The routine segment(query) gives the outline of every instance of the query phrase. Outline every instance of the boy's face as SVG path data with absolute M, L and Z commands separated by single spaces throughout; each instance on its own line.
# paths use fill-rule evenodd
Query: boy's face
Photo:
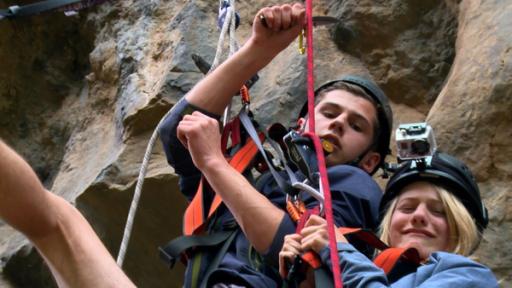
M 325 139 L 332 143 L 334 147 L 333 152 L 326 156 L 326 166 L 332 166 L 347 163 L 354 160 L 367 150 L 372 143 L 375 123 L 377 122 L 377 112 L 373 104 L 366 99 L 355 95 L 347 91 L 341 90 L 334 90 L 326 93 L 321 100 L 315 107 L 315 132 L 321 139 Z M 370 173 L 379 162 L 381 156 L 376 152 L 370 150 L 361 160 L 359 166 L 364 170 Z

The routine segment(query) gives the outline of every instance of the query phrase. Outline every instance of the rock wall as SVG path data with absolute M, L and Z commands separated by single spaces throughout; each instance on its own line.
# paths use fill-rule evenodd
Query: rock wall
M 167 110 L 203 76 L 190 58 L 193 52 L 212 62 L 219 33 L 216 28 L 217 1 L 194 0 L 148 1 L 112 1 L 81 12 L 76 17 L 66 17 L 57 11 L 32 17 L 0 21 L 0 106 L 0 137 L 25 157 L 48 188 L 75 204 L 92 224 L 113 255 L 117 252 L 141 161 L 152 131 Z M 512 2 L 460 0 L 431 1 L 409 0 L 372 1 L 368 0 L 315 0 L 315 14 L 336 16 L 341 22 L 330 28 L 315 28 L 315 76 L 318 83 L 348 72 L 372 75 L 392 100 L 396 123 L 428 120 L 435 130 L 440 147 L 466 161 L 475 172 L 491 217 L 491 224 L 475 257 L 491 267 L 505 287 L 512 285 L 511 270 L 511 193 L 508 188 L 511 182 L 511 114 L 506 112 L 512 107 L 512 65 L 511 52 Z M 139 287 L 181 287 L 182 266 L 170 271 L 158 260 L 156 247 L 180 234 L 181 217 L 185 204 L 177 188 L 177 179 L 166 163 L 161 146 L 157 143 L 152 156 L 124 268 Z M 253 100 L 252 107 L 261 122 L 266 123 L 276 120 L 291 125 L 305 98 L 305 56 L 298 54 L 296 45 L 292 45 L 259 73 L 260 79 L 251 90 Z M 44 264 L 23 236 L 0 222 L 0 287 L 50 287 L 54 285 Z M 253 16 L 259 8 L 282 1 L 261 1 L 258 5 L 246 0 L 236 2 L 242 23 L 236 33 L 241 43 L 248 37 Z M 16 4 L 24 5 L 35 1 L 0 1 L 1 8 Z

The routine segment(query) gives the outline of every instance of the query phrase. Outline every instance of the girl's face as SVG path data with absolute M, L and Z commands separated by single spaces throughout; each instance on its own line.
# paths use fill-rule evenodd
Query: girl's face
M 450 233 L 444 206 L 437 192 L 433 186 L 427 182 L 415 182 L 404 187 L 401 194 L 398 198 L 396 207 L 391 217 L 390 234 L 390 246 L 395 247 L 413 247 L 418 250 L 422 259 L 428 258 L 431 253 L 437 251 L 449 251 L 450 247 Z

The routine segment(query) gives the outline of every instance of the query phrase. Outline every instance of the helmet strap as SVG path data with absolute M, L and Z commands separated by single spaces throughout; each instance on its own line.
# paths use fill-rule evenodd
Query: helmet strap
M 346 163 L 344 164 L 346 165 L 355 166 L 353 167 L 361 168 L 360 166 L 360 162 L 363 160 L 364 156 L 368 154 L 371 150 L 373 143 L 371 145 L 358 156 L 353 160 Z M 367 173 L 371 174 L 370 172 Z

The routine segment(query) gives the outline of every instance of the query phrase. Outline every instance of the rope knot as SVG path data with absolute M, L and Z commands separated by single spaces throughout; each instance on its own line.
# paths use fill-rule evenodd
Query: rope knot
M 217 24 L 219 29 L 223 29 L 222 28 L 226 19 L 227 14 L 232 11 L 231 6 L 231 5 L 228 0 L 224 0 L 222 3 L 221 7 L 219 10 L 219 14 Z M 238 12 L 234 12 L 235 16 L 235 28 L 236 30 L 239 26 L 240 22 L 240 16 Z

